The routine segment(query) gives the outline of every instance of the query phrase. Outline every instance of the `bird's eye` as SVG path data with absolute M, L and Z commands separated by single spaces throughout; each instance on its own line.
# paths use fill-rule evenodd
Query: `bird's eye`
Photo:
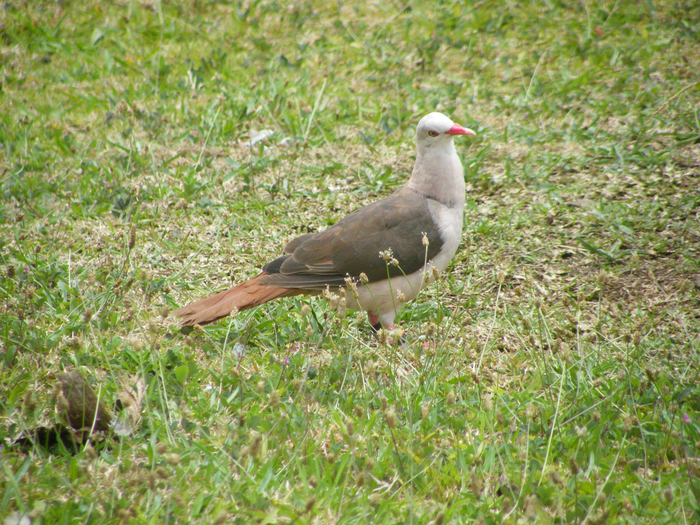
M 434 137 L 438 136 L 440 134 L 436 131 L 432 130 L 428 132 L 428 134 L 429 136 Z

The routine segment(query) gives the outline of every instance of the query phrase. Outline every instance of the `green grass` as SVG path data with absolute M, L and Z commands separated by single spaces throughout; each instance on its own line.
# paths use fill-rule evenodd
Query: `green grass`
M 400 3 L 160 2 L 6 2 L 0 9 L 0 265 L 0 518 L 26 514 L 43 523 L 696 523 L 700 518 L 700 81 L 700 6 L 695 2 L 428 2 Z M 422 115 L 436 109 L 478 132 L 476 139 L 459 141 L 467 185 L 466 233 L 451 270 L 402 313 L 409 343 L 399 348 L 379 344 L 355 314 L 338 315 L 323 298 L 281 300 L 185 335 L 166 311 L 254 275 L 296 234 L 322 230 L 350 211 L 400 188 L 412 167 L 414 126 Z M 141 422 L 128 436 L 111 435 L 78 452 L 9 446 L 22 432 L 54 422 L 56 374 L 77 369 L 87 376 L 108 406 L 113 406 L 125 381 L 146 383 Z M 274 130 L 267 148 L 242 146 L 250 131 Z

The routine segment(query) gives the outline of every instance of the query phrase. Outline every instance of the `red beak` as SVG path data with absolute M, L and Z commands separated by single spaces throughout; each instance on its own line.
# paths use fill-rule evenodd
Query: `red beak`
M 458 124 L 454 124 L 452 128 L 446 132 L 446 134 L 453 135 L 461 135 L 476 136 L 476 133 L 470 129 L 462 127 Z

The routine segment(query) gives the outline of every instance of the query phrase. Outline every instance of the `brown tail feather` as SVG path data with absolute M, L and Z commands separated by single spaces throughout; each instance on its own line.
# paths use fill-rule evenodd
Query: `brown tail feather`
M 261 273 L 255 277 L 228 290 L 223 291 L 211 296 L 187 305 L 172 312 L 176 316 L 182 318 L 182 325 L 206 325 L 229 315 L 235 310 L 242 311 L 278 298 L 302 294 L 304 290 L 284 288 L 263 284 L 259 280 L 267 274 Z

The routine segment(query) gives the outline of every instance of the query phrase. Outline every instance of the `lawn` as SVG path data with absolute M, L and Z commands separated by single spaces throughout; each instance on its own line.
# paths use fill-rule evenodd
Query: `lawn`
M 9 1 L 0 6 L 0 514 L 3 525 L 22 523 L 405 523 L 680 524 L 700 521 L 700 5 L 695 1 L 437 1 L 430 2 L 126 1 Z M 324 297 L 284 299 L 195 330 L 182 329 L 169 311 L 255 275 L 296 235 L 323 230 L 351 211 L 401 188 L 413 166 L 415 125 L 424 114 L 437 109 L 478 134 L 457 142 L 467 183 L 465 233 L 451 268 L 402 313 L 407 342 L 399 347 L 376 339 L 362 313 L 337 311 Z M 78 440 L 39 444 L 48 427 L 67 423 L 67 377 L 94 391 L 109 428 Z

